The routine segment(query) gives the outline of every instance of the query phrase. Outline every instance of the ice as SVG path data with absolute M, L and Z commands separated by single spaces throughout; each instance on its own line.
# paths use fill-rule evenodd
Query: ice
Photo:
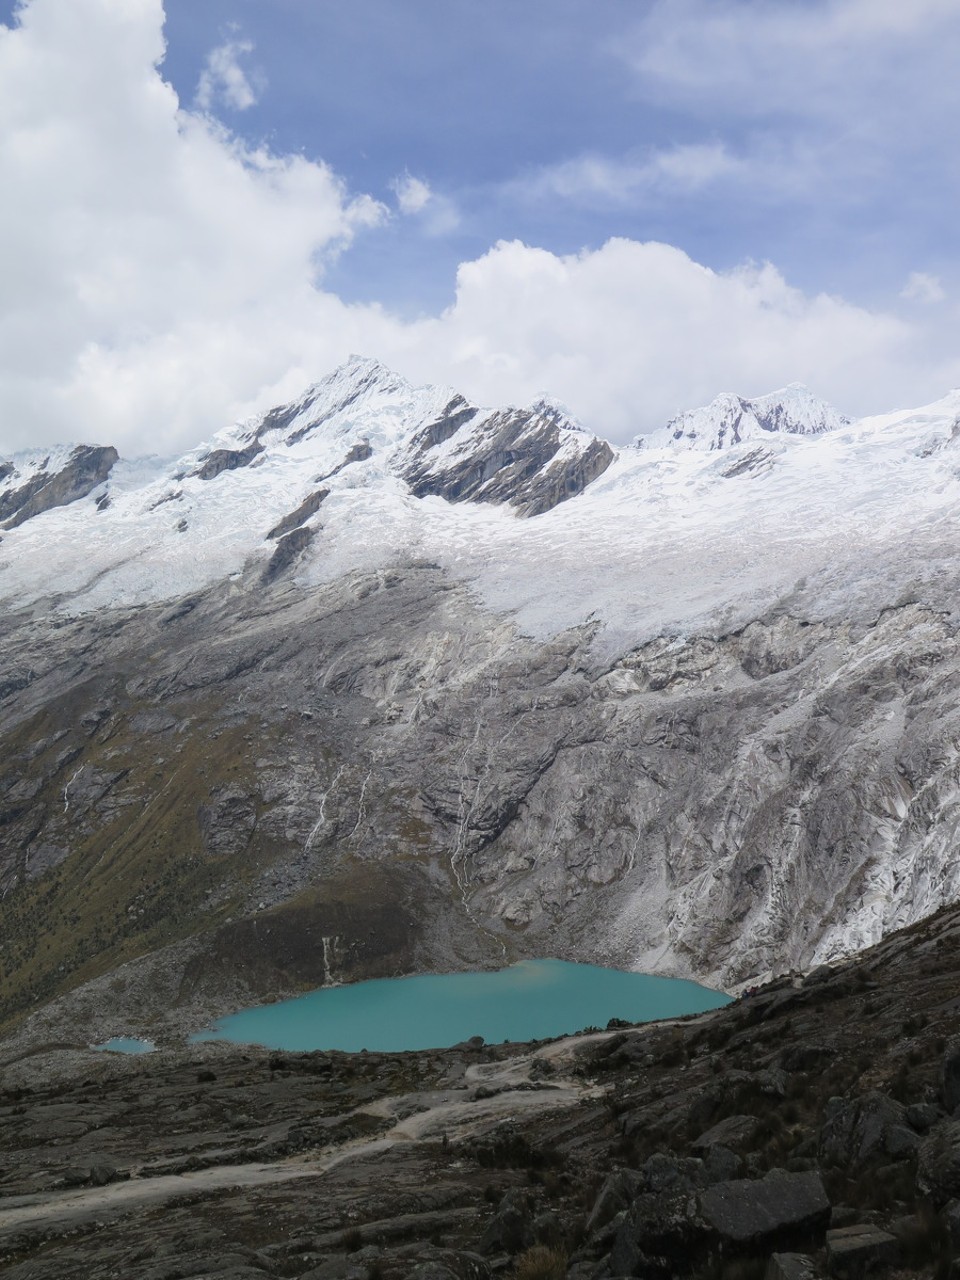
M 439 415 L 456 393 L 441 387 L 413 387 L 374 361 L 354 360 L 310 388 L 276 427 L 261 432 L 263 451 L 252 463 L 204 481 L 193 474 L 211 447 L 241 449 L 250 443 L 265 420 L 242 423 L 179 460 L 152 458 L 118 462 L 108 482 L 110 506 L 98 511 L 92 497 L 45 513 L 1 535 L 0 598 L 19 609 L 49 598 L 68 613 L 175 598 L 267 561 L 274 547 L 264 537 L 363 441 L 373 453 L 322 482 L 331 491 L 322 508 L 322 531 L 293 573 L 305 586 L 425 556 L 465 583 L 492 612 L 510 615 L 524 632 L 542 637 L 587 622 L 598 628 L 597 644 L 616 651 L 663 633 L 680 635 L 736 627 L 784 598 L 817 615 L 883 607 L 899 589 L 919 585 L 951 609 L 960 489 L 960 444 L 952 438 L 960 407 L 958 390 L 934 404 L 850 422 L 826 415 L 821 402 L 798 386 L 750 402 L 758 412 L 812 425 L 810 433 L 766 430 L 719 453 L 666 438 L 622 450 L 609 469 L 580 495 L 533 519 L 518 519 L 511 508 L 413 497 L 398 474 L 398 463 L 417 431 Z M 439 450 L 470 452 L 492 411 L 483 409 Z M 70 455 L 69 447 L 17 457 L 18 485 L 50 456 L 50 466 Z M 593 438 L 581 429 L 561 422 L 561 453 L 583 450 Z M 759 468 L 734 471 L 760 444 L 770 455 Z

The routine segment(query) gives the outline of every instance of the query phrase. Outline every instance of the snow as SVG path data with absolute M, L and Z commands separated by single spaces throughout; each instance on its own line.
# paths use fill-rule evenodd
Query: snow
M 262 433 L 263 452 L 251 464 L 204 481 L 192 474 L 211 447 L 237 449 L 247 446 L 263 420 L 237 425 L 179 460 L 152 458 L 118 463 L 107 485 L 111 505 L 99 512 L 92 497 L 46 513 L 1 536 L 0 598 L 16 609 L 54 598 L 58 610 L 71 613 L 176 598 L 267 561 L 275 545 L 264 541 L 268 529 L 302 502 L 359 442 L 370 442 L 373 454 L 322 482 L 331 491 L 316 519 L 324 528 L 293 573 L 305 586 L 422 557 L 438 562 L 491 610 L 512 616 L 523 631 L 543 637 L 588 621 L 599 625 L 598 644 L 615 652 L 661 634 L 716 633 L 742 624 L 779 600 L 815 616 L 876 611 L 900 592 L 921 590 L 949 611 L 956 592 L 960 497 L 960 446 L 950 435 L 960 412 L 957 390 L 934 404 L 847 423 L 800 387 L 749 402 L 754 423 L 780 409 L 787 431 L 758 430 L 720 453 L 665 437 L 621 452 L 609 469 L 582 494 L 533 519 L 519 519 L 510 508 L 412 497 L 396 466 L 416 432 L 439 415 L 456 393 L 447 388 L 411 386 L 373 361 L 355 360 L 309 389 L 283 426 Z M 441 456 L 473 447 L 492 411 L 484 409 L 441 448 Z M 594 438 L 574 425 L 561 427 L 562 451 L 583 451 Z M 769 454 L 762 467 L 736 475 L 724 474 L 761 444 Z M 716 426 L 715 403 L 685 421 Z M 42 459 L 16 459 L 22 477 Z
M 634 447 L 654 448 L 675 445 L 703 451 L 718 451 L 749 439 L 768 437 L 773 433 L 816 435 L 848 426 L 850 421 L 800 383 L 793 383 L 777 391 L 749 400 L 730 393 L 723 393 L 708 405 L 681 413 L 662 430 L 646 437 L 636 437 Z

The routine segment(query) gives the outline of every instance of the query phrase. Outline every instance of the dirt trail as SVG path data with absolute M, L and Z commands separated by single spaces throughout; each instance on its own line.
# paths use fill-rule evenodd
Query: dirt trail
M 556 1065 L 572 1062 L 578 1045 L 593 1037 L 574 1037 L 518 1058 L 468 1067 L 459 1086 L 422 1093 L 415 1092 L 382 1099 L 359 1108 L 354 1112 L 397 1121 L 384 1135 L 352 1139 L 345 1144 L 271 1162 L 225 1165 L 179 1174 L 134 1178 L 105 1186 L 0 1199 L 0 1246 L 20 1235 L 52 1236 L 114 1219 L 132 1211 L 174 1200 L 198 1198 L 235 1188 L 264 1186 L 302 1178 L 319 1177 L 347 1161 L 359 1161 L 382 1154 L 400 1144 L 442 1139 L 453 1141 L 488 1131 L 503 1120 L 519 1114 L 571 1106 L 600 1092 L 597 1087 L 568 1079 L 535 1080 L 531 1070 L 539 1057 Z

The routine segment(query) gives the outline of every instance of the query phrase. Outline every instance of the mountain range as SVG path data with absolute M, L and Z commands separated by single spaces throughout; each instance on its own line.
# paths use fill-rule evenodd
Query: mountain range
M 548 954 L 694 978 L 731 989 L 848 954 L 960 897 L 954 851 L 958 804 L 960 390 L 931 405 L 850 422 L 797 384 L 753 400 L 727 394 L 619 450 L 586 430 L 557 402 L 486 410 L 449 388 L 414 387 L 373 360 L 354 358 L 287 405 L 233 427 L 180 458 L 121 459 L 108 444 L 69 445 L 0 461 L 0 974 L 0 1020 L 55 1020 L 65 1008 L 155 1033 L 265 995 L 363 976 L 498 964 L 506 957 Z

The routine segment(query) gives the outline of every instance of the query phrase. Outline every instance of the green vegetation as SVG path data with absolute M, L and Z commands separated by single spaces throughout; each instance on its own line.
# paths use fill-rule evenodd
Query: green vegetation
M 268 730 L 254 721 L 222 727 L 217 703 L 199 707 L 193 701 L 188 730 L 145 737 L 131 725 L 136 713 L 152 708 L 134 703 L 124 706 L 122 716 L 110 715 L 110 725 L 88 737 L 75 730 L 67 737 L 55 735 L 53 716 L 62 725 L 65 708 L 46 709 L 8 738 L 10 758 L 44 740 L 50 745 L 30 767 L 47 781 L 31 804 L 49 817 L 65 808 L 64 787 L 80 767 L 123 777 L 113 790 L 106 820 L 95 826 L 88 813 L 78 813 L 69 857 L 34 880 L 21 881 L 0 903 L 0 1028 L 34 1006 L 134 958 L 214 925 L 235 910 L 244 885 L 278 854 L 257 833 L 241 860 L 211 857 L 204 849 L 197 812 L 218 784 L 238 784 L 253 793 L 254 755 L 262 750 Z M 216 908 L 209 906 L 213 893 L 226 881 L 230 896 L 218 895 Z

